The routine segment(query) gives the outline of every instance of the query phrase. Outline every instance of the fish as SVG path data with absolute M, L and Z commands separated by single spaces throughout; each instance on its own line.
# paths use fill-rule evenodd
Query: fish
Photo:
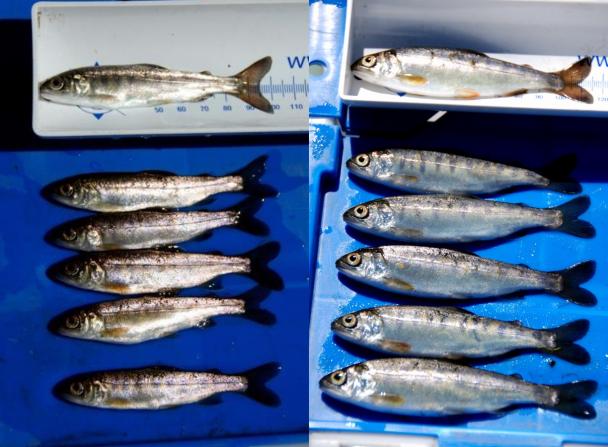
M 72 309 L 54 318 L 49 324 L 49 329 L 54 333 L 73 338 L 120 344 L 134 344 L 169 336 L 183 330 L 196 327 L 207 328 L 214 325 L 213 318 L 225 315 L 239 316 L 264 325 L 271 325 L 276 321 L 273 314 L 259 307 L 260 302 L 269 295 L 268 290 L 258 287 L 238 297 L 230 298 L 200 297 L 178 297 L 144 296 L 103 302 Z
M 391 305 L 359 310 L 339 317 L 332 322 L 331 329 L 337 336 L 354 343 L 381 352 L 404 357 L 423 357 L 453 359 L 492 357 L 523 349 L 534 349 L 580 365 L 590 363 L 589 353 L 581 346 L 573 342 L 585 337 L 589 328 L 589 321 L 584 319 L 574 321 L 555 328 L 539 330 L 525 327 L 518 321 L 503 321 L 479 316 L 469 311 L 453 307 L 408 306 Z
M 74 208 L 100 212 L 126 212 L 153 208 L 172 209 L 188 207 L 207 200 L 216 194 L 242 192 L 258 197 L 274 197 L 278 193 L 271 187 L 260 183 L 260 179 L 264 173 L 267 157 L 262 155 L 237 172 L 223 176 L 213 176 L 206 174 L 195 176 L 182 176 L 162 171 L 153 171 L 129 173 L 97 173 L 78 175 L 54 182 L 43 189 L 43 195 L 53 201 Z
M 260 200 L 251 201 L 247 199 L 228 210 L 215 212 L 201 211 L 184 211 L 180 212 L 144 210 L 120 213 L 112 213 L 98 214 L 70 221 L 59 226 L 49 232 L 47 239 L 56 245 L 70 249 L 88 252 L 124 249 L 141 249 L 175 245 L 193 239 L 207 237 L 212 230 L 223 227 L 234 227 L 254 235 L 268 235 L 269 231 L 266 224 L 252 216 L 264 203 Z
M 541 385 L 522 380 L 519 375 L 505 375 L 485 370 L 433 359 L 403 358 L 392 358 L 366 361 L 333 372 L 320 379 L 320 387 L 323 392 L 336 399 L 370 410 L 407 416 L 442 417 L 458 415 L 487 414 L 503 415 L 519 406 L 535 406 L 579 419 L 592 419 L 596 417 L 595 409 L 586 401 L 597 391 L 597 382 L 592 380 L 576 381 L 559 385 Z
M 434 151 L 406 149 L 382 149 L 356 155 L 347 161 L 347 167 L 350 173 L 363 179 L 406 192 L 421 194 L 429 193 L 467 195 L 483 195 L 501 192 L 516 187 L 547 189 L 566 194 L 579 194 L 582 190 L 581 184 L 568 176 L 576 161 L 575 156 L 568 155 L 556 160 L 545 168 L 540 174 L 529 170 L 484 160 Z
M 40 99 L 57 104 L 104 110 L 113 110 L 129 108 L 151 107 L 176 103 L 192 103 L 204 101 L 216 94 L 226 94 L 234 96 L 257 109 L 267 113 L 273 114 L 272 104 L 261 94 L 260 83 L 272 67 L 272 57 L 264 57 L 234 76 L 215 76 L 208 71 L 196 72 L 173 70 L 153 64 L 111 65 L 81 67 L 63 72 L 43 81 L 39 85 L 39 95 Z
M 527 65 L 521 65 L 490 57 L 484 53 L 466 49 L 430 48 L 402 48 L 386 50 L 363 56 L 351 65 L 351 70 L 355 78 L 397 92 L 416 96 L 443 99 L 456 99 L 467 100 L 518 96 L 526 93 L 543 92 L 552 93 L 581 102 L 591 104 L 594 100 L 592 94 L 579 85 L 587 78 L 591 71 L 591 57 L 585 57 L 563 70 L 549 73 L 537 70 Z
M 119 410 L 160 410 L 195 403 L 212 405 L 220 402 L 219 394 L 227 392 L 243 393 L 250 398 L 264 405 L 274 407 L 280 405 L 280 399 L 274 392 L 266 387 L 266 382 L 276 376 L 282 367 L 276 363 L 269 363 L 239 374 L 230 375 L 221 373 L 217 370 L 201 371 L 186 371 L 164 366 L 156 366 L 134 369 L 114 370 L 79 374 L 63 380 L 54 387 L 53 394 L 65 401 L 83 406 Z
M 343 215 L 343 219 L 348 225 L 361 231 L 386 238 L 408 242 L 449 243 L 460 243 L 487 240 L 508 236 L 523 230 L 535 228 L 555 230 L 583 238 L 591 238 L 595 236 L 595 229 L 590 223 L 578 218 L 591 206 L 589 196 L 581 196 L 559 206 L 548 208 L 533 208 L 525 205 L 479 199 L 474 197 L 436 194 L 434 195 L 414 195 L 387 197 L 359 204 L 346 211 Z
M 563 270 L 548 272 L 534 270 L 524 265 L 516 265 L 480 257 L 476 255 L 443 248 L 401 245 L 359 249 L 340 257 L 336 262 L 337 270 L 346 276 L 383 290 L 424 298 L 449 298 L 462 300 L 480 298 L 499 298 L 525 292 L 543 292 L 555 295 L 576 304 L 587 306 L 595 305 L 598 301 L 593 294 L 579 285 L 593 278 L 597 264 L 593 261 L 581 262 Z
M 182 289 L 206 285 L 221 276 L 229 274 L 247 275 L 264 287 L 274 290 L 282 290 L 283 282 L 279 275 L 265 265 L 279 254 L 279 243 L 270 242 L 239 256 L 227 256 L 217 253 L 186 253 L 175 248 L 130 250 L 120 250 L 82 254 L 69 258 L 50 267 L 48 273 L 50 278 L 68 285 L 83 289 L 125 295 L 162 293 L 170 294 Z

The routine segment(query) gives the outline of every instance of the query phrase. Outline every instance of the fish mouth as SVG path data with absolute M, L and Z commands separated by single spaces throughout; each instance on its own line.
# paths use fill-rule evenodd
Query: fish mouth
M 340 323 L 338 318 L 331 323 L 331 330 L 334 332 L 340 332 L 342 331 L 342 327 Z

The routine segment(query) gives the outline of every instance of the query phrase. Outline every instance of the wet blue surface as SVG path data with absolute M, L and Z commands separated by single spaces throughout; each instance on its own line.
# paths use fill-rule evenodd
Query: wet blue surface
M 162 441 L 301 432 L 307 428 L 306 357 L 309 307 L 307 277 L 308 229 L 307 146 L 303 144 L 276 144 L 197 148 L 192 140 L 152 140 L 88 142 L 68 141 L 42 142 L 33 150 L 0 152 L 0 202 L 5 213 L 0 225 L 0 371 L 0 446 L 39 445 L 82 445 Z M 59 337 L 46 330 L 51 317 L 71 307 L 108 299 L 110 295 L 73 289 L 49 280 L 46 275 L 48 265 L 72 255 L 70 251 L 46 244 L 43 237 L 52 226 L 88 213 L 52 204 L 40 196 L 40 188 L 52 181 L 78 173 L 112 171 L 166 170 L 182 174 L 210 173 L 220 175 L 237 170 L 264 153 L 269 159 L 263 181 L 280 191 L 279 196 L 265 201 L 257 216 L 270 226 L 270 236 L 261 238 L 228 228 L 215 231 L 210 239 L 182 244 L 187 251 L 219 250 L 227 254 L 240 254 L 269 241 L 280 241 L 280 255 L 269 264 L 284 278 L 285 290 L 271 294 L 261 306 L 276 314 L 277 323 L 269 328 L 240 318 L 219 317 L 214 328 L 185 330 L 173 337 L 132 346 L 119 346 Z M 226 373 L 237 373 L 275 360 L 282 365 L 282 372 L 268 384 L 280 396 L 282 403 L 278 408 L 267 408 L 241 395 L 225 395 L 221 404 L 212 406 L 192 405 L 156 412 L 99 410 L 63 403 L 51 394 L 52 386 L 64 377 L 80 372 L 161 364 L 192 370 L 217 368 Z M 227 296 L 245 291 L 255 284 L 251 279 L 229 275 L 220 281 L 224 288 L 214 293 Z M 204 208 L 221 209 L 242 200 L 243 194 L 225 194 Z M 71 149 L 41 149 L 46 144 L 66 147 Z M 202 294 L 205 290 L 191 289 L 181 295 Z M 179 142 L 189 142 L 193 147 L 173 147 Z
M 538 117 L 517 117 L 449 113 L 437 123 L 424 124 L 424 114 L 411 121 L 399 113 L 386 114 L 379 120 L 377 111 L 359 110 L 350 123 L 351 131 L 360 138 L 344 138 L 343 142 L 334 140 L 333 149 L 340 160 L 336 184 L 327 184 L 321 188 L 324 202 L 321 219 L 316 277 L 311 318 L 309 399 L 311 428 L 386 433 L 421 434 L 439 438 L 440 445 L 464 445 L 483 442 L 489 445 L 561 445 L 563 441 L 608 442 L 608 350 L 604 334 L 608 318 L 608 260 L 605 249 L 608 245 L 608 173 L 602 120 Z M 581 307 L 549 295 L 536 295 L 514 300 L 469 304 L 465 307 L 481 315 L 507 320 L 521 320 L 524 325 L 539 328 L 553 327 L 579 318 L 588 318 L 591 323 L 590 332 L 580 343 L 592 354 L 590 365 L 578 366 L 537 352 L 477 363 L 480 367 L 508 374 L 519 373 L 526 379 L 537 383 L 556 384 L 582 379 L 593 379 L 599 381 L 599 390 L 590 400 L 597 412 L 597 419 L 582 421 L 548 411 L 533 408 L 518 410 L 498 419 L 470 417 L 447 420 L 421 419 L 390 416 L 363 410 L 322 397 L 317 381 L 328 372 L 367 359 L 382 356 L 334 339 L 330 331 L 330 322 L 340 315 L 359 309 L 395 302 L 406 304 L 415 301 L 395 297 L 341 280 L 333 264 L 338 257 L 360 247 L 390 242 L 347 230 L 341 216 L 343 211 L 356 204 L 385 195 L 395 195 L 400 193 L 350 177 L 343 167 L 350 155 L 374 149 L 392 147 L 438 149 L 448 148 L 453 152 L 537 169 L 566 154 L 576 153 L 578 160 L 574 174 L 592 200 L 591 208 L 582 216 L 596 227 L 597 237 L 587 240 L 555 232 L 540 232 L 506 240 L 499 244 L 488 243 L 460 246 L 484 256 L 514 263 L 524 263 L 541 270 L 556 270 L 587 259 L 597 260 L 597 273 L 585 286 L 597 296 L 599 304 L 591 308 Z M 539 207 L 554 206 L 572 197 L 548 191 L 528 190 L 497 196 L 497 200 L 520 202 Z

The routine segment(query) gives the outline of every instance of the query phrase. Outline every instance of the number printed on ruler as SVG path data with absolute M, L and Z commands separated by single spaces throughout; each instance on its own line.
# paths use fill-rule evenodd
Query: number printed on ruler
M 309 87 L 307 79 L 309 58 L 305 55 L 299 56 L 286 56 L 282 62 L 291 74 L 282 76 L 272 75 L 273 71 L 266 76 L 260 86 L 261 92 L 271 103 L 275 113 L 302 113 L 307 110 Z M 181 113 L 227 113 L 239 111 L 256 112 L 254 107 L 245 103 L 236 97 L 226 94 L 219 94 L 199 103 L 177 104 L 155 107 L 153 112 L 158 113 L 174 112 Z

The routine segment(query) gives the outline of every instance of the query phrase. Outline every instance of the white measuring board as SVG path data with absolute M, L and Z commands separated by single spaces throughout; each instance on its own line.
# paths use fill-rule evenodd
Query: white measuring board
M 590 76 L 580 84 L 594 96 L 594 104 L 587 104 L 550 93 L 531 93 L 513 97 L 471 100 L 456 100 L 425 98 L 394 93 L 384 88 L 375 86 L 363 81 L 357 80 L 353 77 L 349 67 L 353 61 L 347 61 L 343 64 L 342 99 L 348 104 L 377 107 L 385 106 L 435 109 L 440 110 L 499 111 L 530 113 L 536 112 L 561 113 L 573 112 L 592 115 L 608 112 L 608 56 L 589 55 L 592 59 Z M 565 69 L 586 55 L 562 56 L 507 54 L 488 53 L 488 56 L 518 64 L 527 64 L 541 71 L 552 72 Z M 366 48 L 364 54 L 375 53 L 384 49 Z
M 303 0 L 202 0 L 197 1 L 87 2 L 41 2 L 34 5 L 32 12 L 34 69 L 33 86 L 33 128 L 38 135 L 51 137 L 72 136 L 114 136 L 121 135 L 258 133 L 306 131 L 308 127 L 308 108 L 307 3 Z M 219 76 L 232 76 L 264 56 L 272 56 L 272 68 L 262 81 L 261 88 L 263 94 L 273 105 L 274 114 L 263 113 L 231 95 L 219 94 L 199 103 L 183 103 L 143 108 L 132 108 L 110 111 L 90 110 L 43 101 L 38 96 L 38 86 L 43 80 L 67 70 L 83 66 L 149 63 L 172 69 L 199 72 L 205 70 Z

